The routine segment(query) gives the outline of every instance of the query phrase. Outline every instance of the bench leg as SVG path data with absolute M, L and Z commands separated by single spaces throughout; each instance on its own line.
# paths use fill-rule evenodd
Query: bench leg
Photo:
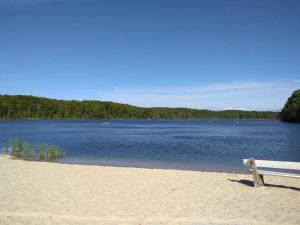
M 254 186 L 257 187 L 264 186 L 263 175 L 260 175 L 256 173 L 256 171 L 254 172 L 253 170 L 253 174 Z
M 257 169 L 256 166 L 255 161 L 254 159 L 250 159 L 249 161 L 252 169 L 253 175 L 254 186 L 257 187 L 264 186 L 264 182 L 263 175 L 261 175 L 257 173 Z

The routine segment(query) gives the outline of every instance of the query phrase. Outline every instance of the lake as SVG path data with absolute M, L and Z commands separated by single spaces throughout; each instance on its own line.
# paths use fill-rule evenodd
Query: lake
M 0 144 L 2 148 L 8 146 L 10 140 L 17 138 L 34 143 L 49 143 L 57 145 L 66 151 L 67 156 L 59 162 L 66 163 L 88 164 L 156 168 L 171 168 L 208 171 L 245 172 L 241 159 L 251 157 L 259 159 L 290 161 L 300 161 L 300 124 L 283 123 L 279 121 L 229 120 L 186 120 L 176 121 L 172 120 L 158 121 L 147 120 L 127 121 L 111 121 L 91 120 L 87 121 L 77 120 L 0 120 Z

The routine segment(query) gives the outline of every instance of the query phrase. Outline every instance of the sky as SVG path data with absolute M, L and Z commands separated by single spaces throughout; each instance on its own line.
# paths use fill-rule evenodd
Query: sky
M 41 96 L 50 98 L 83 100 L 88 99 L 117 102 L 148 107 L 158 106 L 200 108 L 219 110 L 224 109 L 268 110 L 279 111 L 294 90 L 300 88 L 300 1 L 284 0 L 227 0 L 150 0 L 21 0 L 0 0 L 0 94 L 17 94 Z

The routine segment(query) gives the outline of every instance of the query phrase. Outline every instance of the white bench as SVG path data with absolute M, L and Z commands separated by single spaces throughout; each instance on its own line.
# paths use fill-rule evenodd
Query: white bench
M 243 162 L 245 166 L 250 167 L 250 171 L 252 171 L 253 175 L 254 186 L 257 187 L 264 186 L 264 175 L 279 176 L 296 178 L 300 178 L 300 174 L 289 173 L 273 171 L 269 169 L 280 169 L 293 170 L 300 171 L 300 163 L 298 162 L 277 161 L 262 160 L 248 159 L 243 159 Z M 264 169 L 259 169 L 262 168 Z

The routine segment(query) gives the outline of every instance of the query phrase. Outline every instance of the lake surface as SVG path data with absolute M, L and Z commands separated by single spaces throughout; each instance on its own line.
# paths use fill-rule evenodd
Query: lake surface
M 10 140 L 17 138 L 34 143 L 49 143 L 57 145 L 66 151 L 67 155 L 61 162 L 66 163 L 92 164 L 101 165 L 126 166 L 158 168 L 172 168 L 210 171 L 245 172 L 241 159 L 251 157 L 259 159 L 290 161 L 300 161 L 300 124 L 291 124 L 278 121 L 260 121 L 246 120 L 242 121 L 228 120 L 164 121 L 108 121 L 50 120 L 1 120 L 0 125 L 0 146 L 7 147 Z

